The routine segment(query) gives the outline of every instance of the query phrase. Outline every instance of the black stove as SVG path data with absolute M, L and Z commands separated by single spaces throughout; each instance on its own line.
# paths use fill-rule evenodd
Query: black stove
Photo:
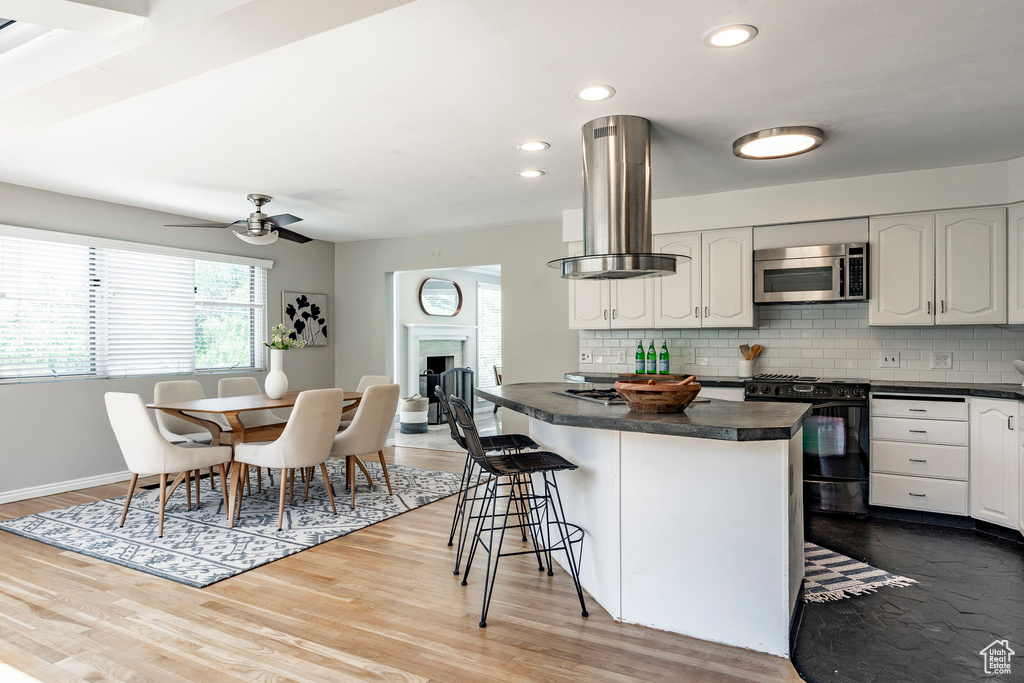
M 791 374 L 760 374 L 744 381 L 745 399 L 750 400 L 806 401 L 816 402 L 834 401 L 866 403 L 869 389 L 869 385 L 866 381 L 857 379 L 825 379 L 814 376 L 803 376 Z

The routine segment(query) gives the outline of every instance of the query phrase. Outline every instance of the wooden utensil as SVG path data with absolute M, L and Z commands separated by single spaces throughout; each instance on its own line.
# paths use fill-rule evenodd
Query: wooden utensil
M 755 344 L 752 348 L 751 346 L 750 354 L 747 360 L 752 360 L 762 351 L 763 347 L 759 344 Z
M 746 344 L 742 344 L 744 345 L 740 345 L 739 349 L 745 360 L 749 360 L 750 359 L 748 355 L 750 352 L 750 346 Z

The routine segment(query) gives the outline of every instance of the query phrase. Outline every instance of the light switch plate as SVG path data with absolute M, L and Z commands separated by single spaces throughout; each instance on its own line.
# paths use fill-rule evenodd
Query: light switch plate
M 692 365 L 696 363 L 696 354 L 694 348 L 684 348 L 682 351 L 682 363 L 688 365 Z
M 931 361 L 930 365 L 931 369 L 951 369 L 951 351 L 931 351 Z
M 883 351 L 881 357 L 879 368 L 900 368 L 900 356 L 898 351 Z
M 584 351 L 580 353 L 580 362 L 584 363 L 588 363 L 592 362 L 592 353 L 588 351 Z

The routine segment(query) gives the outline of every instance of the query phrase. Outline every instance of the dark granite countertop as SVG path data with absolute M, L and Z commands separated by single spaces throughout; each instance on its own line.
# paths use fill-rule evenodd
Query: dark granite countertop
M 581 383 L 613 384 L 617 380 L 623 377 L 636 378 L 634 377 L 657 378 L 656 376 L 625 375 L 621 373 L 579 372 L 567 372 L 563 375 L 567 381 Z M 743 387 L 743 378 L 716 378 L 712 377 L 704 378 L 700 377 L 696 380 L 703 386 L 741 388 Z
M 682 413 L 659 414 L 634 412 L 624 405 L 603 405 L 553 393 L 574 386 L 570 383 L 523 383 L 476 389 L 477 395 L 498 405 L 551 424 L 632 432 L 638 432 L 730 441 L 755 441 L 788 440 L 799 430 L 809 409 L 809 404 L 781 402 L 748 402 L 715 400 L 693 403 Z
M 1012 383 L 973 383 L 917 381 L 863 380 L 870 385 L 871 391 L 877 393 L 901 393 L 958 395 L 1017 400 L 1024 401 L 1024 386 Z M 624 376 L 620 373 L 568 372 L 564 376 L 569 382 L 581 382 L 609 384 Z M 731 378 L 700 378 L 696 381 L 707 387 L 743 387 L 743 380 Z

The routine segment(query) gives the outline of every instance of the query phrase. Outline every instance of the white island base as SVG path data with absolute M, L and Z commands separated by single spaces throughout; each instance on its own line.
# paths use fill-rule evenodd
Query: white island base
M 802 429 L 787 441 L 731 441 L 554 425 L 529 417 L 529 433 L 538 443 L 577 464 L 580 469 L 557 474 L 567 521 L 581 526 L 586 532 L 580 576 L 583 587 L 614 619 L 789 658 L 790 625 L 803 576 Z

